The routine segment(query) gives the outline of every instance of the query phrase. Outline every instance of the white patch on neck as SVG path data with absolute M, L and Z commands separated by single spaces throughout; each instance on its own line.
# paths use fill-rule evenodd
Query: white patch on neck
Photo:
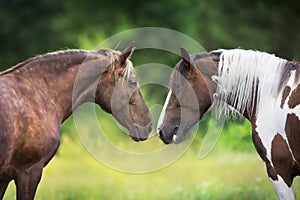
M 166 108 L 170 99 L 172 93 L 172 89 L 171 91 L 170 89 L 166 99 L 161 113 L 157 124 L 157 132 L 159 132 L 159 128 L 163 123 L 165 116 Z

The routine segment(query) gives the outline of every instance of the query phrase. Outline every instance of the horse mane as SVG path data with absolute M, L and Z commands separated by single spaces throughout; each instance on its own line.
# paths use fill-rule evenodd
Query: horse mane
M 284 67 L 286 66 L 287 60 L 280 58 L 268 53 L 250 50 L 236 49 L 231 50 L 222 50 L 218 68 L 218 75 L 212 78 L 217 82 L 217 90 L 215 94 L 216 112 L 219 117 L 223 112 L 227 116 L 231 114 L 236 117 L 237 111 L 241 114 L 247 112 L 250 117 L 253 113 L 254 106 L 256 106 L 256 113 L 259 111 L 261 104 L 270 101 L 270 99 L 277 97 L 284 71 Z M 230 108 L 227 103 L 235 109 Z
M 59 57 L 60 57 L 64 60 L 65 64 L 70 66 L 76 64 L 80 64 L 86 61 L 88 61 L 96 59 L 104 56 L 108 56 L 109 62 L 110 64 L 111 62 L 112 71 L 114 68 L 114 64 L 113 64 L 115 60 L 120 53 L 121 52 L 109 49 L 101 49 L 97 51 L 81 50 L 65 50 L 53 52 L 35 56 L 35 57 L 30 58 L 4 71 L 0 72 L 0 76 L 16 71 L 22 69 L 32 66 L 33 63 L 36 64 L 44 62 L 49 62 L 53 63 Z

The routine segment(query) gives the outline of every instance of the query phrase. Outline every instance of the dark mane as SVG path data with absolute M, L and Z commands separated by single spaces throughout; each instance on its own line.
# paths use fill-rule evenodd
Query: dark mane
M 197 64 L 202 59 L 211 60 L 212 62 L 219 61 L 219 57 L 221 53 L 222 52 L 212 52 L 206 53 L 207 52 L 203 53 L 195 54 L 190 55 L 190 59 L 191 59 L 194 65 L 200 72 L 205 74 L 209 76 L 214 75 L 212 70 L 210 66 L 205 65 L 201 66 Z M 181 73 L 183 72 L 184 68 L 182 64 L 179 64 L 176 70 Z
M 81 50 L 66 50 L 53 52 L 35 56 L 35 57 L 30 58 L 2 72 L 0 72 L 0 76 L 25 68 L 31 66 L 31 64 L 36 63 L 34 64 L 45 63 L 55 63 L 59 57 L 64 60 L 65 64 L 70 66 L 75 64 L 79 64 L 86 60 L 92 60 L 100 57 L 109 55 L 109 54 L 117 52 L 109 49 L 101 49 L 97 51 Z
M 214 59 L 219 57 L 221 53 L 222 52 L 211 52 L 207 53 L 202 53 L 191 55 L 191 57 L 194 61 L 200 59 L 211 59 L 215 60 Z
M 294 61 L 288 61 L 282 71 L 280 84 L 279 85 L 279 90 L 283 88 L 281 87 L 286 83 L 290 76 L 292 71 L 295 70 L 296 72 L 296 77 L 295 81 L 299 80 L 300 72 L 300 64 L 298 62 Z

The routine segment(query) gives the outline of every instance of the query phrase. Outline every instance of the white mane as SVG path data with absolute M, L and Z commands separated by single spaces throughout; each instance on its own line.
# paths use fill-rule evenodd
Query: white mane
M 277 96 L 283 68 L 287 61 L 270 54 L 263 52 L 249 50 L 236 49 L 232 50 L 223 50 L 220 56 L 220 60 L 218 68 L 218 76 L 214 78 L 218 85 L 215 97 L 217 109 L 216 110 L 219 117 L 224 112 L 227 117 L 231 113 L 235 116 L 237 111 L 242 115 L 246 110 L 250 116 L 253 114 L 253 108 L 256 102 L 256 112 L 258 112 L 261 104 Z M 236 111 L 229 109 L 228 104 L 233 107 Z M 257 94 L 256 101 L 255 100 L 255 94 Z

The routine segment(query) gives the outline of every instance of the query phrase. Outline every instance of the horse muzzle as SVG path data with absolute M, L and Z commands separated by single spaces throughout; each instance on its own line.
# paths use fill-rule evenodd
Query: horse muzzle
M 152 130 L 152 123 L 149 123 L 149 124 L 145 126 L 141 126 L 136 124 L 134 124 L 132 130 L 130 132 L 130 136 L 133 140 L 137 142 L 147 140 L 148 138 L 148 136 Z
M 178 135 L 177 137 L 178 130 L 178 126 L 176 125 L 168 128 L 167 128 L 164 126 L 160 128 L 158 128 L 158 135 L 162 141 L 166 144 L 170 144 L 173 143 L 177 144 L 178 142 L 177 143 Z

